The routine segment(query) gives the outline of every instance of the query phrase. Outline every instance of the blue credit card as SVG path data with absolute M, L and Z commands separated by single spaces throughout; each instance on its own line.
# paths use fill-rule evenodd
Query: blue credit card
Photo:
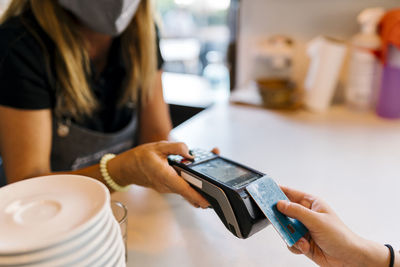
M 273 226 L 290 248 L 303 236 L 308 232 L 307 228 L 298 220 L 290 218 L 278 211 L 276 205 L 279 200 L 289 200 L 274 180 L 267 176 L 265 176 L 249 184 L 246 188 L 248 192 Z

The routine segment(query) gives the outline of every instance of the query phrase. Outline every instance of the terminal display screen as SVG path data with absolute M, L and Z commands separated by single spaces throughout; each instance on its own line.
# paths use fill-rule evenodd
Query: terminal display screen
M 223 183 L 236 189 L 240 188 L 245 185 L 255 180 L 262 176 L 249 170 L 231 163 L 220 158 L 216 158 L 197 165 L 190 167 L 194 170 L 202 174 L 210 177 L 219 182 Z

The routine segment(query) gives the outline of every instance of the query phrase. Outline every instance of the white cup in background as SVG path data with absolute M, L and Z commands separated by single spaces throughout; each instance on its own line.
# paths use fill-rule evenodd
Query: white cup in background
M 116 201 L 111 201 L 111 209 L 114 216 L 120 227 L 121 233 L 123 240 L 125 248 L 125 262 L 127 262 L 127 254 L 128 256 L 127 249 L 127 219 L 128 211 L 125 205 L 120 202 Z
M 319 36 L 309 42 L 307 52 L 311 60 L 304 86 L 306 90 L 305 95 L 305 104 L 308 109 L 318 112 L 323 112 L 329 107 L 335 91 L 339 77 L 340 71 L 343 63 L 347 48 L 343 42 L 327 37 Z

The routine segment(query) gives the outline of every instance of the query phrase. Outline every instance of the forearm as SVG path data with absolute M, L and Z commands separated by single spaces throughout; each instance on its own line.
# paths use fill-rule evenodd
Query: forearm
M 170 132 L 172 127 L 167 127 L 161 127 L 159 128 L 153 127 L 153 129 L 148 129 L 145 131 L 141 132 L 139 139 L 139 144 L 144 144 L 162 141 L 166 141 L 168 140 L 169 132 Z
M 172 125 L 168 106 L 165 102 L 163 97 L 163 93 L 161 77 L 161 71 L 159 71 L 156 77 L 154 85 L 153 92 L 150 99 L 146 103 L 142 103 L 140 115 L 140 135 L 139 140 L 141 144 L 165 140 L 167 140 L 169 133 L 172 128 Z
M 106 164 L 107 171 L 114 182 L 121 186 L 126 186 L 135 182 L 131 174 L 134 173 L 138 170 L 134 170 L 134 167 L 127 168 L 127 166 L 122 166 L 125 160 L 119 155 L 114 158 L 109 160 Z M 93 178 L 101 182 L 106 185 L 111 192 L 115 191 L 108 185 L 100 171 L 100 164 L 96 164 L 88 167 L 77 170 L 64 172 L 58 172 L 52 174 L 68 174 L 81 175 Z M 127 172 L 128 168 L 130 173 Z
M 99 164 L 96 164 L 82 169 L 71 171 L 67 171 L 48 173 L 51 174 L 68 174 L 81 175 L 93 178 L 99 181 L 107 186 L 111 193 L 114 190 L 108 186 L 103 177 L 100 171 L 100 167 Z M 115 179 L 112 175 L 111 177 L 114 179 Z
M 153 116 L 148 115 L 142 117 L 141 121 L 140 130 L 139 143 L 142 144 L 168 140 L 169 135 L 172 128 L 172 124 L 166 104 L 163 104 L 166 106 L 160 105 L 164 107 L 159 107 L 159 110 L 164 110 L 164 112 L 157 112 L 160 114 L 153 114 Z

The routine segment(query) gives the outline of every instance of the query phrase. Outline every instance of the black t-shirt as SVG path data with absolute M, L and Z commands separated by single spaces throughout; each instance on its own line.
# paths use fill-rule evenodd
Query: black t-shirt
M 53 42 L 41 28 L 30 10 L 22 15 L 12 18 L 0 25 L 0 105 L 16 108 L 36 110 L 41 109 L 54 109 L 56 100 L 55 90 L 56 86 L 53 64 L 55 47 Z M 122 59 L 120 44 L 120 40 L 117 36 L 113 41 L 108 57 L 107 64 L 104 70 L 97 76 L 92 63 L 91 68 L 92 75 L 88 79 L 89 86 L 93 91 L 99 103 L 100 109 L 93 114 L 93 116 L 84 118 L 79 125 L 92 130 L 103 132 L 116 132 L 128 124 L 134 111 L 128 107 L 117 108 L 117 102 L 126 74 L 126 68 Z M 157 47 L 158 69 L 160 69 L 163 63 L 159 47 L 159 39 L 157 33 Z M 45 53 L 49 58 L 50 68 L 46 61 Z

